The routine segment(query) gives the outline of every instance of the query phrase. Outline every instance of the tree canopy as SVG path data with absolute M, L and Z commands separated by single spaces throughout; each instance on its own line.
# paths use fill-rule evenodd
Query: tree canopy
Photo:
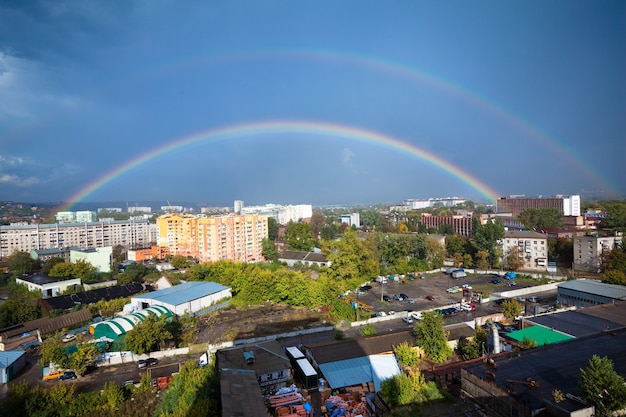
M 435 311 L 428 311 L 423 314 L 423 318 L 415 326 L 416 344 L 421 347 L 429 358 L 436 363 L 442 363 L 452 354 L 452 350 L 447 342 L 447 334 L 444 329 L 444 320 L 442 315 Z
M 521 212 L 518 217 L 519 221 L 529 230 L 544 230 L 547 228 L 562 228 L 563 226 L 561 219 L 563 215 L 559 209 L 553 208 L 530 208 Z
M 609 358 L 593 355 L 586 368 L 580 370 L 580 377 L 579 384 L 582 398 L 594 405 L 599 415 L 605 415 L 623 408 L 626 406 L 626 388 L 624 379 L 614 371 L 613 363 Z

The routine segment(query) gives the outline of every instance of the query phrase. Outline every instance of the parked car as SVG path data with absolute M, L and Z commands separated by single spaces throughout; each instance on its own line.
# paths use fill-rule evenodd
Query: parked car
M 65 335 L 64 335 L 62 339 L 63 342 L 65 343 L 73 341 L 76 339 L 76 335 L 74 334 L 69 333 Z
M 525 300 L 525 298 L 523 297 L 519 296 L 515 298 L 516 300 L 520 302 L 524 302 Z
M 407 294 L 403 293 L 400 294 L 400 295 L 404 300 L 408 300 L 409 298 L 409 296 Z
M 421 312 L 411 312 L 410 315 L 414 320 L 420 320 L 424 317 L 423 316 Z
M 391 296 L 390 298 L 388 295 L 383 295 L 382 299 L 384 300 L 382 301 L 388 302 L 392 302 Z
M 146 364 L 148 367 L 155 366 L 158 364 L 158 360 L 155 358 L 147 358 L 146 360 Z
M 508 284 L 508 286 L 516 286 L 516 282 L 514 281 L 509 281 Z
M 406 301 L 410 304 L 414 304 L 415 302 L 416 301 L 412 298 L 407 298 Z
M 462 288 L 468 290 L 472 290 L 472 286 L 468 284 L 464 284 L 463 283 Z
M 518 330 L 514 327 L 510 326 L 505 326 L 503 329 L 507 332 L 512 332 Z
M 43 376 L 43 379 L 46 380 L 55 380 L 60 378 L 65 372 L 66 371 L 60 370 L 54 370 L 52 371 L 46 375 Z
M 532 303 L 535 303 L 539 302 L 539 298 L 535 296 L 532 296 L 528 298 L 528 301 Z
M 435 297 L 431 295 L 427 295 L 425 298 L 430 301 L 434 301 L 435 299 Z
M 410 317 L 403 317 L 402 319 L 405 323 L 409 324 L 413 324 L 413 319 Z
M 57 379 L 62 380 L 78 379 L 77 378 L 77 376 L 75 372 L 73 371 L 66 371 Z
M 502 283 L 501 280 L 497 279 L 494 279 L 490 281 L 493 284 L 500 284 Z
M 137 365 L 139 369 L 144 368 L 147 366 L 146 361 L 146 360 L 141 359 L 137 361 Z
M 399 301 L 403 301 L 404 298 L 400 294 L 396 294 L 392 297 L 396 300 Z

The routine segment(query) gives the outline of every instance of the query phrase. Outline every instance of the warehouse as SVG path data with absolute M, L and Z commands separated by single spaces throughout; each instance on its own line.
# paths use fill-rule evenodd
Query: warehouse
M 21 370 L 25 367 L 26 363 L 26 356 L 25 352 L 21 351 L 10 351 L 8 352 L 0 352 L 0 383 L 6 383 L 14 379 Z
M 183 315 L 187 313 L 193 314 L 217 304 L 221 301 L 232 298 L 231 288 L 212 282 L 194 282 L 185 283 L 131 298 L 131 303 L 135 309 L 144 309 L 154 306 L 164 306 L 176 315 Z

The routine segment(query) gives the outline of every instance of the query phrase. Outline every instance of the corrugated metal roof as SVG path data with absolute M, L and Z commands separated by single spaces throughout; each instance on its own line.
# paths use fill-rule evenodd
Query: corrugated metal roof
M 25 351 L 0 351 L 0 368 L 6 368 L 18 360 L 21 356 L 25 355 Z
M 597 295 L 618 300 L 626 300 L 626 286 L 603 283 L 599 281 L 583 279 L 576 280 L 573 280 L 558 284 L 558 289 L 563 288 Z
M 402 372 L 396 359 L 392 353 L 385 355 L 372 355 L 332 362 L 319 365 L 320 370 L 331 388 L 336 389 L 349 386 L 360 385 L 364 383 L 373 382 L 376 391 L 380 391 L 380 385 L 381 381 L 399 374 Z
M 230 288 L 214 282 L 203 282 L 193 281 L 155 291 L 138 297 L 133 297 L 133 299 L 142 299 L 157 300 L 165 304 L 176 306 L 226 290 L 230 290 Z

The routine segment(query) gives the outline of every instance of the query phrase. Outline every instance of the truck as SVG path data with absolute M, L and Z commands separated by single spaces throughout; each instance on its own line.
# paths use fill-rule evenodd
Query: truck
M 463 278 L 467 276 L 464 270 L 465 269 L 457 269 L 452 272 L 452 278 L 456 279 L 461 278 Z

